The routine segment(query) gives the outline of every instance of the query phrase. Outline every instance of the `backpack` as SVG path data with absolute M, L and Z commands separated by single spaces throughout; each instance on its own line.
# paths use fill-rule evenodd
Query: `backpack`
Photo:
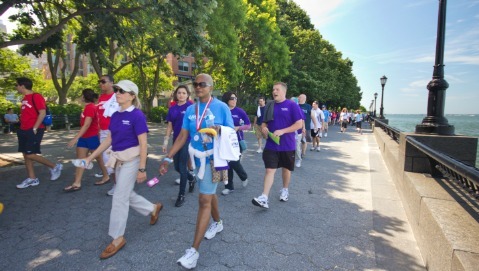
M 47 126 L 51 126 L 52 124 L 52 115 L 50 111 L 48 106 L 46 104 L 45 112 L 46 110 L 46 114 L 42 122 L 43 125 Z M 36 106 L 34 101 L 34 97 L 32 95 L 32 102 L 38 115 L 39 112 Z

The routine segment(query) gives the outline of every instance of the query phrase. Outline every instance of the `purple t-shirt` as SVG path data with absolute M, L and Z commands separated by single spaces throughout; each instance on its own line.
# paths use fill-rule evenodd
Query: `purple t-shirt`
M 268 130 L 273 133 L 274 131 L 282 129 L 289 127 L 299 120 L 302 120 L 301 109 L 297 104 L 290 100 L 286 99 L 286 100 L 280 103 L 274 103 L 274 120 L 269 121 L 267 124 Z M 268 137 L 265 147 L 266 150 L 281 151 L 294 151 L 296 146 L 295 137 L 295 132 L 283 134 L 280 138 L 280 146 L 274 142 Z
M 110 122 L 109 129 L 111 133 L 112 143 L 111 143 L 113 151 L 121 151 L 139 145 L 138 136 L 144 133 L 148 133 L 149 132 L 144 113 L 140 109 L 135 108 L 130 111 L 126 110 L 122 112 L 118 111 L 113 114 Z
M 251 124 L 249 118 L 244 110 L 238 107 L 236 107 L 230 110 L 231 112 L 235 128 L 237 126 L 242 126 L 240 123 L 240 119 L 241 120 L 245 121 L 243 125 L 249 125 Z M 239 130 L 237 132 L 238 140 L 240 141 L 244 139 L 243 131 Z
M 177 104 L 169 108 L 168 113 L 166 119 L 167 121 L 172 123 L 173 131 L 173 142 L 174 142 L 180 133 L 182 128 L 183 120 L 186 110 L 186 108 L 192 104 L 189 100 L 185 104 L 181 105 Z

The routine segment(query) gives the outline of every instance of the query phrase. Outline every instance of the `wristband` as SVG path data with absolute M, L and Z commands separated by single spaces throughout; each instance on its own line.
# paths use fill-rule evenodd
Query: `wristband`
M 171 163 L 173 163 L 173 159 L 166 157 L 165 158 L 164 156 L 163 161 L 166 162 L 170 164 Z

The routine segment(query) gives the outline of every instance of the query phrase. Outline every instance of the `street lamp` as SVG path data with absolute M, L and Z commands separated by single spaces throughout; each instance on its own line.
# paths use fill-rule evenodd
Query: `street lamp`
M 382 88 L 381 104 L 380 109 L 380 117 L 378 118 L 383 119 L 384 119 L 383 109 L 384 111 L 383 103 L 384 91 L 384 87 L 386 83 L 388 78 L 384 75 L 382 75 L 384 76 L 380 78 L 380 80 Z
M 374 102 L 374 117 L 376 117 L 376 102 L 378 95 L 378 93 L 374 93 L 374 99 L 375 97 Z
M 434 67 L 432 80 L 428 83 L 427 88 L 429 90 L 428 97 L 427 116 L 423 119 L 421 124 L 416 125 L 415 133 L 423 134 L 454 135 L 454 126 L 449 124 L 447 119 L 444 116 L 445 96 L 445 92 L 449 85 L 444 78 L 444 54 L 445 38 L 446 16 L 446 0 L 439 0 L 438 24 L 436 46 L 435 64 Z

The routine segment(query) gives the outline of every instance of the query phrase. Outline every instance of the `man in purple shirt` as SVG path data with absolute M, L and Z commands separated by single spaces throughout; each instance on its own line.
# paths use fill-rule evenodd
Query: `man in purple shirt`
M 292 171 L 294 170 L 295 154 L 296 143 L 295 138 L 295 134 L 296 130 L 302 129 L 303 122 L 300 108 L 297 104 L 290 100 L 286 99 L 287 84 L 280 82 L 274 84 L 272 92 L 274 103 L 268 106 L 274 106 L 273 119 L 265 119 L 262 125 L 262 131 L 263 135 L 267 139 L 263 155 L 263 160 L 265 165 L 266 171 L 264 179 L 264 187 L 262 195 L 252 200 L 252 204 L 265 208 L 269 208 L 268 203 L 268 196 L 274 180 L 274 175 L 278 167 L 282 168 L 283 186 L 280 196 L 280 201 L 288 201 L 289 192 L 288 189 Z M 279 144 L 275 143 L 267 134 L 272 133 L 272 136 L 279 137 Z M 267 108 L 265 111 L 270 112 Z

